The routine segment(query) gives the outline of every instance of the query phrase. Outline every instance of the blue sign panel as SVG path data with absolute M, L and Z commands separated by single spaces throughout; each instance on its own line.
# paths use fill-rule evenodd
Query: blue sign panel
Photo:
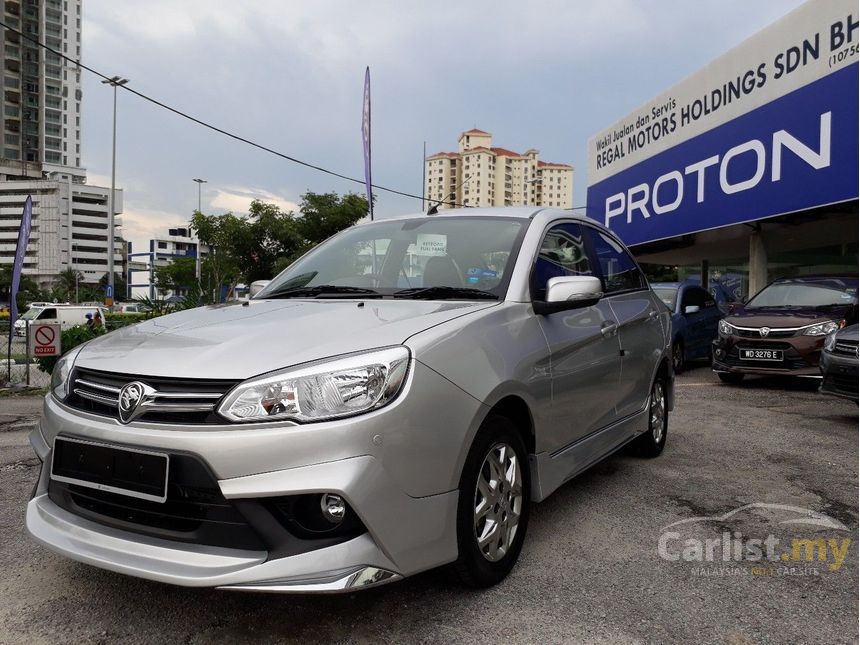
M 854 199 L 858 197 L 858 67 L 857 62 L 639 163 L 587 188 L 587 215 L 610 227 L 628 246 Z

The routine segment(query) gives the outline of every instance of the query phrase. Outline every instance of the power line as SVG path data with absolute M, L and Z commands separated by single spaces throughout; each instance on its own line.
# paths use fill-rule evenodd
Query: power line
M 232 139 L 246 144 L 296 164 L 354 183 L 365 184 L 364 180 L 348 176 L 312 163 L 301 160 L 211 124 L 132 88 L 127 85 L 122 85 L 118 87 L 142 99 L 210 130 Z M 12 32 L 59 57 L 72 67 L 81 68 L 109 82 L 111 77 L 60 52 L 0 20 L 0 26 Z M 402 196 L 425 201 L 427 197 L 417 195 L 375 184 L 370 187 L 386 192 Z M 454 201 L 441 200 L 437 203 L 446 205 L 464 207 L 465 205 Z M 585 208 L 585 206 L 573 206 L 571 210 Z

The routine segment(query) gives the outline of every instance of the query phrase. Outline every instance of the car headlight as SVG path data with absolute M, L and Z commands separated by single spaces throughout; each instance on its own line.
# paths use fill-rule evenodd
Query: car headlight
M 831 353 L 835 346 L 836 342 L 836 333 L 834 332 L 829 334 L 828 334 L 825 340 L 824 345 L 824 349 Z
M 733 332 L 733 326 L 728 323 L 724 320 L 720 320 L 718 326 L 719 333 L 724 336 L 730 336 Z
M 58 359 L 52 372 L 50 388 L 53 395 L 60 401 L 64 401 L 67 397 L 69 393 L 69 380 L 75 360 L 84 345 L 82 345 L 69 351 Z
M 844 320 L 840 321 L 829 321 L 813 325 L 803 330 L 803 335 L 816 336 L 822 336 L 827 335 L 839 330 L 844 326 L 845 322 Z
M 319 421 L 355 415 L 382 407 L 394 399 L 402 388 L 408 370 L 410 354 L 406 347 L 394 347 L 385 349 L 370 351 L 283 370 L 247 380 L 235 387 L 218 407 L 217 413 L 234 422 L 293 420 L 299 422 Z

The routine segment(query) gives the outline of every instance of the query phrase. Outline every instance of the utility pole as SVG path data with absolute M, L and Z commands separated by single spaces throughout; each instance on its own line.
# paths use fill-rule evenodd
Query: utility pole
M 110 79 L 102 80 L 102 84 L 110 84 L 113 88 L 113 114 L 112 137 L 112 157 L 111 186 L 108 201 L 108 291 L 110 295 L 110 305 L 113 305 L 114 291 L 114 262 L 115 228 L 114 223 L 115 211 L 116 148 L 117 87 L 122 86 L 129 82 L 129 79 L 115 76 Z
M 201 276 L 201 246 L 200 241 L 195 232 L 196 243 L 195 260 L 195 276 L 199 284 Z M 208 181 L 200 178 L 195 178 L 192 180 L 198 184 L 198 207 L 197 212 L 202 214 L 202 204 L 201 200 L 202 190 L 202 185 Z

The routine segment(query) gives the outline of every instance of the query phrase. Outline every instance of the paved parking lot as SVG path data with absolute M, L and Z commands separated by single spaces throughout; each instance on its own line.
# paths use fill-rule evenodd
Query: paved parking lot
M 275 642 L 279 641 L 514 642 L 857 642 L 858 413 L 856 404 L 819 395 L 803 383 L 753 379 L 739 387 L 721 385 L 706 367 L 680 375 L 666 452 L 654 462 L 621 453 L 569 483 L 534 510 L 521 561 L 507 581 L 490 591 L 476 592 L 457 587 L 445 570 L 432 571 L 397 584 L 347 596 L 301 597 L 191 590 L 128 578 L 59 558 L 28 540 L 23 527 L 24 506 L 36 477 L 38 463 L 26 443 L 26 430 L 39 410 L 35 400 L 0 397 L 0 642 Z M 747 544 L 767 537 L 825 539 L 824 561 L 813 551 L 807 561 L 805 546 L 772 562 L 733 559 Z M 710 550 L 715 559 L 709 563 L 696 555 Z

